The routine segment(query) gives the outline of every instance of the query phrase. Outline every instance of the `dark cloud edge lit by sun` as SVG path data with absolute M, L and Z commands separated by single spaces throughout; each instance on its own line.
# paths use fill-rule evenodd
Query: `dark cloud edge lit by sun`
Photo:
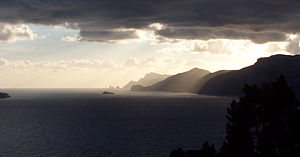
M 41 26 L 60 27 L 79 32 L 74 36 L 64 36 L 61 40 L 68 41 L 106 43 L 116 43 L 127 40 L 132 41 L 141 40 L 146 35 L 142 32 L 148 32 L 155 41 L 149 41 L 159 45 L 177 43 L 188 41 L 208 41 L 207 45 L 195 44 L 189 44 L 191 50 L 200 52 L 205 51 L 210 51 L 216 54 L 228 51 L 221 49 L 219 41 L 209 41 L 219 39 L 230 40 L 247 40 L 257 45 L 280 42 L 285 43 L 284 47 L 271 45 L 271 49 L 279 49 L 289 54 L 296 54 L 300 53 L 299 39 L 300 23 L 300 4 L 298 0 L 190 0 L 186 1 L 176 0 L 151 0 L 147 1 L 133 0 L 84 0 L 48 0 L 4 0 L 0 2 L 0 42 L 5 43 L 9 43 L 21 40 L 29 40 L 43 38 L 32 31 L 27 25 Z M 122 66 L 131 65 L 145 66 L 149 62 L 153 62 L 158 58 L 152 57 L 138 61 L 133 56 L 129 56 Z M 61 61 L 55 65 L 65 64 L 80 65 L 91 64 L 103 67 L 109 66 L 117 69 L 119 65 L 115 65 L 109 61 L 104 61 L 93 63 L 74 61 L 67 63 Z M 183 65 L 194 65 L 195 60 L 190 60 Z M 2 59 L 0 63 L 4 64 L 8 60 Z M 175 66 L 179 60 L 172 60 Z M 159 51 L 169 50 L 171 48 L 166 48 Z M 168 63 L 168 59 L 160 62 Z M 219 49 L 214 49 L 217 45 Z
M 263 43 L 271 41 L 283 41 L 287 40 L 286 34 L 292 34 L 300 32 L 300 13 L 299 9 L 300 5 L 299 1 L 295 0 L 201 0 L 203 1 L 195 0 L 184 1 L 174 0 L 146 1 L 130 0 L 126 1 L 118 0 L 100 0 L 102 1 L 90 0 L 83 1 L 77 0 L 45 1 L 33 0 L 23 0 L 19 1 L 13 0 L 5 0 L 0 2 L 0 21 L 6 23 L 29 23 L 47 25 L 61 25 L 67 23 L 69 28 L 80 29 L 80 36 L 82 40 L 93 41 L 106 41 L 120 39 L 135 38 L 134 30 L 146 28 L 153 23 L 159 23 L 165 26 L 163 29 L 156 31 L 156 34 L 164 37 L 178 39 L 214 39 L 218 38 L 237 39 L 249 39 L 257 43 Z

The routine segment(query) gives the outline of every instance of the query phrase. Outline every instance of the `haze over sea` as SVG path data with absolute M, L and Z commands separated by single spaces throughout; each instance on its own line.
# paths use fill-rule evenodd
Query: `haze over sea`
M 0 99 L 0 156 L 83 156 L 120 157 L 165 157 L 169 156 L 170 151 L 178 147 L 182 147 L 188 149 L 197 149 L 201 147 L 201 144 L 207 140 L 220 146 L 224 137 L 224 126 L 226 109 L 232 98 L 206 96 L 183 93 L 151 92 L 133 92 L 118 90 L 113 91 L 115 95 L 102 95 L 103 89 L 0 89 L 9 93 L 12 97 L 8 99 Z

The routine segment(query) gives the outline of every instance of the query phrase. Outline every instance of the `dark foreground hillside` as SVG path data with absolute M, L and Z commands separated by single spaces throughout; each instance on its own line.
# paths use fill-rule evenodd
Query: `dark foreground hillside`
M 178 148 L 170 153 L 170 157 L 300 157 L 300 107 L 299 102 L 296 98 L 293 91 L 289 86 L 285 78 L 281 75 L 275 82 L 265 83 L 260 87 L 253 85 L 245 85 L 243 89 L 244 96 L 239 98 L 239 101 L 233 100 L 227 110 L 226 121 L 226 136 L 223 144 L 220 150 L 216 151 L 215 147 L 207 142 L 198 150 L 185 150 Z

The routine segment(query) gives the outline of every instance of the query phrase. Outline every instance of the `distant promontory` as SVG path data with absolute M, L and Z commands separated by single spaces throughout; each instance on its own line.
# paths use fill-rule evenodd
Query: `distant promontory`
M 172 75 L 160 74 L 159 74 L 151 72 L 152 73 L 149 73 L 145 74 L 145 76 L 137 81 L 131 81 L 124 86 L 123 89 L 129 90 L 133 87 L 132 86 L 136 85 L 145 86 L 149 86 L 154 84 L 167 78 Z
M 159 91 L 178 92 L 186 92 L 197 93 L 198 91 L 198 86 L 196 86 L 196 84 L 199 80 L 200 79 L 210 73 L 209 71 L 197 68 L 194 68 L 190 70 L 189 71 L 177 74 L 169 77 L 165 79 L 150 86 L 135 85 L 130 89 L 133 91 Z

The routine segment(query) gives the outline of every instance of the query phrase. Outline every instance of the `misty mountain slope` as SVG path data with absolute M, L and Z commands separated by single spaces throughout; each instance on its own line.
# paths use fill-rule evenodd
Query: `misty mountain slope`
M 140 85 L 145 86 L 149 86 L 154 84 L 167 78 L 171 76 L 172 75 L 163 74 L 159 74 L 151 72 L 151 73 L 144 74 L 146 75 L 142 78 L 138 80 L 140 81 L 136 82 Z
M 195 68 L 186 72 L 180 73 L 169 77 L 164 80 L 150 86 L 145 87 L 138 85 L 132 87 L 131 90 L 134 91 L 160 91 L 179 92 L 196 92 L 197 90 L 195 85 L 198 80 L 204 76 L 210 73 L 209 71 L 196 68 Z
M 292 56 L 280 55 L 276 55 L 270 57 L 258 59 L 254 65 L 238 70 L 233 71 L 219 75 L 210 79 L 206 83 L 202 88 L 199 93 L 202 94 L 216 95 L 231 96 L 238 96 L 242 94 L 242 89 L 245 83 L 250 84 L 255 84 L 259 85 L 264 82 L 268 82 L 276 80 L 279 76 L 279 75 L 283 74 L 286 78 L 289 84 L 298 96 L 300 95 L 300 55 Z
M 195 90 L 196 93 L 200 92 L 200 91 L 204 85 L 205 85 L 207 81 L 219 75 L 230 72 L 230 70 L 222 70 L 212 73 L 208 74 L 204 76 L 199 79 L 198 80 L 195 84 L 194 86 Z
M 123 89 L 125 89 L 130 90 L 133 85 L 136 85 L 149 86 L 154 84 L 165 79 L 171 75 L 163 74 L 159 74 L 151 72 L 152 73 L 149 73 L 145 74 L 145 76 L 137 81 L 138 82 L 134 81 L 131 81 L 124 86 Z
M 127 83 L 122 89 L 130 90 L 133 85 L 137 85 L 139 83 L 135 81 L 131 81 Z

